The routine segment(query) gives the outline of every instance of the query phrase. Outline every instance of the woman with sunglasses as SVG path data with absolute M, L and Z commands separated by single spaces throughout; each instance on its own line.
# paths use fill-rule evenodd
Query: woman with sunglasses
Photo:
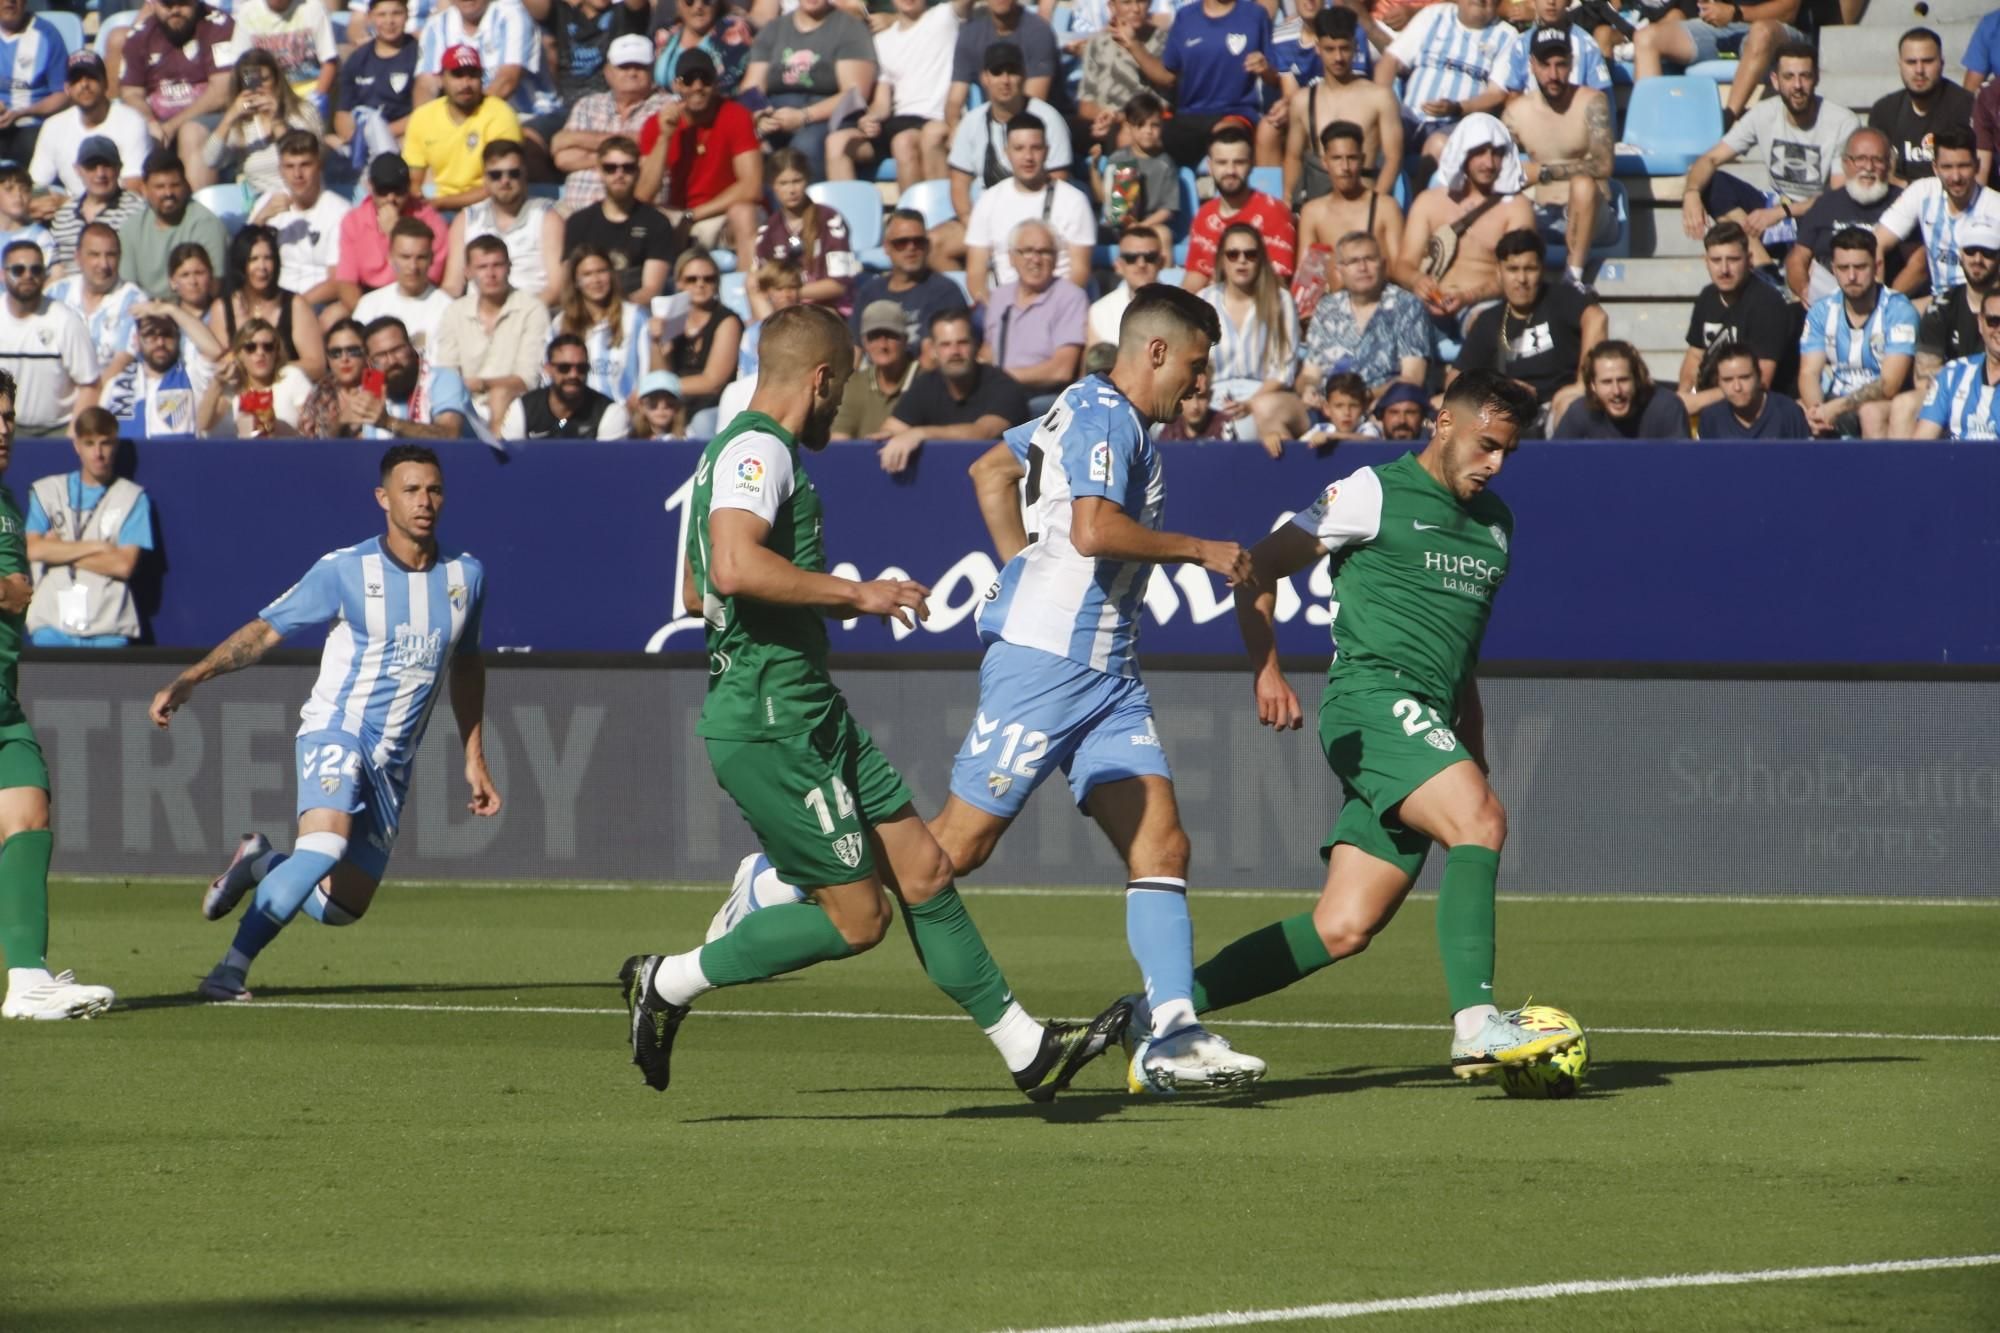
M 353 437 L 359 435 L 361 428 L 339 422 L 339 395 L 342 390 L 364 388 L 367 368 L 363 325 L 354 319 L 344 319 L 335 324 L 325 335 L 325 352 L 329 369 L 318 381 L 300 409 L 295 423 L 299 436 L 309 438 Z
M 845 318 L 852 314 L 854 284 L 860 267 L 851 247 L 847 223 L 838 211 L 816 204 L 808 194 L 809 162 L 798 149 L 780 148 L 769 155 L 770 190 L 777 206 L 757 237 L 755 252 L 760 261 L 787 259 L 799 266 L 803 277 L 801 301 L 834 308 Z M 772 313 L 769 301 L 755 285 L 749 290 L 753 315 L 760 320 Z
M 325 132 L 319 112 L 303 101 L 285 80 L 277 60 L 267 51 L 253 47 L 241 52 L 231 73 L 229 105 L 202 148 L 204 161 L 219 179 L 237 179 L 253 199 L 286 188 L 280 169 L 278 142 L 292 129 L 304 129 L 319 139 Z
M 233 343 L 239 324 L 253 318 L 262 318 L 276 327 L 287 362 L 296 364 L 309 380 L 318 380 L 327 371 L 323 339 L 316 314 L 302 296 L 280 286 L 279 236 L 276 230 L 266 225 L 246 225 L 231 239 L 228 252 L 228 269 L 214 314 L 220 321 L 212 324 L 223 343 Z
M 646 315 L 636 303 L 625 300 L 607 251 L 595 245 L 581 245 L 572 251 L 558 317 L 550 324 L 550 340 L 567 332 L 583 340 L 589 356 L 588 386 L 617 403 L 626 403 L 646 367 Z
M 214 377 L 204 391 L 198 412 L 198 423 L 203 435 L 245 438 L 296 437 L 297 421 L 315 386 L 298 368 L 285 362 L 276 328 L 266 320 L 257 318 L 246 321 L 238 330 L 230 350 L 219 363 Z
M 741 317 L 720 302 L 720 269 L 705 250 L 687 249 L 678 258 L 675 276 L 676 289 L 689 293 L 691 305 L 686 325 L 670 342 L 663 342 L 664 322 L 655 317 L 650 326 L 654 347 L 651 369 L 673 371 L 681 379 L 683 409 L 689 421 L 689 434 L 697 436 L 714 420 L 713 411 L 724 387 L 735 378 L 743 326 Z
M 1239 440 L 1258 437 L 1251 401 L 1261 394 L 1283 392 L 1297 370 L 1299 324 L 1293 299 L 1267 256 L 1259 230 L 1246 222 L 1227 226 L 1217 244 L 1219 282 L 1210 284 L 1200 295 L 1217 310 L 1223 335 L 1210 357 L 1211 404 L 1232 426 L 1232 435 Z M 1260 441 L 1274 459 L 1282 454 L 1283 438 L 1274 434 Z

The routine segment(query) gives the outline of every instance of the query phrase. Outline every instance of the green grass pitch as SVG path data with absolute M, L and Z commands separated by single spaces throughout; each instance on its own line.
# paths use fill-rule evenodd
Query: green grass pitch
M 182 1004 L 231 931 L 199 920 L 197 885 L 57 884 L 53 960 L 119 989 L 122 1007 L 97 1022 L 0 1027 L 0 1185 L 11 1204 L 0 1272 L 0 1327 L 28 1330 L 378 1329 L 995 1330 L 1410 1297 L 1549 1282 L 1867 1263 L 2000 1252 L 1994 984 L 2000 908 L 1508 899 L 1501 905 L 1501 993 L 1571 1007 L 1592 1031 L 1593 1076 L 1577 1101 L 1533 1104 L 1450 1079 L 1430 902 L 1416 899 L 1369 953 L 1214 1023 L 1272 1066 L 1260 1095 L 1231 1100 L 1133 1100 L 1108 1059 L 1049 1110 L 1018 1097 L 990 1046 L 925 981 L 899 931 L 870 956 L 706 998 L 681 1034 L 671 1092 L 651 1094 L 630 1065 L 613 977 L 625 954 L 696 941 L 721 893 L 387 886 L 362 925 L 331 931 L 301 919 L 263 958 L 248 1006 Z M 1341 1319 L 1355 1330 L 2000 1328 L 2000 1266 L 1578 1296 Z M 1132 983 L 1117 892 L 968 897 L 1016 992 L 1039 1014 L 1092 1013 Z M 1304 903 L 1303 897 L 1204 895 L 1196 900 L 1199 953 Z M 1640 1032 L 1621 1029 L 1923 1034 L 1945 1040 Z

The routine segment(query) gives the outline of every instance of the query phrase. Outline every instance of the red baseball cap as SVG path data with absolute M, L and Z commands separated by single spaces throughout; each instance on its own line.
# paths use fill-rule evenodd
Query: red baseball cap
M 482 70 L 482 60 L 477 48 L 468 44 L 459 44 L 451 47 L 443 54 L 441 66 L 445 72 L 456 72 L 468 70 L 478 71 Z

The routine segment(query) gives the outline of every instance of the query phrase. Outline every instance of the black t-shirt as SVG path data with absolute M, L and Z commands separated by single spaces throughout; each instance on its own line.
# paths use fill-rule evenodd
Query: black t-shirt
M 869 304 L 879 300 L 890 300 L 902 307 L 909 322 L 907 337 L 911 347 L 915 349 L 928 334 L 932 317 L 942 311 L 968 309 L 966 293 L 949 279 L 934 270 L 914 286 L 901 291 L 890 290 L 890 274 L 871 274 L 862 284 L 856 296 L 850 323 L 856 338 L 860 338 L 860 319 Z
M 1545 405 L 1563 385 L 1576 381 L 1581 350 L 1580 323 L 1583 312 L 1596 303 L 1595 294 L 1564 280 L 1545 282 L 1531 314 L 1524 320 L 1514 315 L 1503 300 L 1476 317 L 1465 338 L 1458 367 L 1489 369 L 1530 384 Z
M 1782 393 L 1766 392 L 1763 410 L 1750 426 L 1743 425 L 1727 402 L 1717 402 L 1703 408 L 1698 417 L 1699 438 L 1710 441 L 1725 440 L 1810 439 L 1811 430 L 1803 411 L 1795 400 Z
M 1552 440 L 1576 440 L 1685 439 L 1689 436 L 1687 412 L 1677 394 L 1671 390 L 1655 386 L 1638 412 L 1622 420 L 1612 418 L 1594 409 L 1586 399 L 1578 399 L 1567 409 L 1561 421 L 1549 435 Z
M 563 246 L 566 254 L 587 243 L 605 249 L 627 297 L 638 289 L 642 279 L 646 261 L 659 258 L 671 267 L 677 255 L 673 240 L 673 227 L 665 215 L 653 206 L 636 202 L 627 220 L 617 223 L 606 217 L 602 202 L 580 210 L 566 221 Z
M 544 29 L 554 40 L 556 51 L 551 71 L 553 83 L 566 108 L 584 95 L 609 91 L 604 71 L 610 41 L 626 34 L 649 35 L 650 15 L 644 11 L 634 11 L 618 0 L 594 18 L 586 17 L 578 6 L 565 2 L 554 3 Z
M 1906 88 L 1880 98 L 1869 110 L 1867 126 L 1883 132 L 1890 140 L 1893 173 L 1910 183 L 1934 175 L 1931 137 L 1940 126 L 1968 126 L 1972 119 L 1974 97 L 1957 84 L 1945 80 L 1934 95 L 1928 116 L 1917 115 Z
M 1882 199 L 1871 205 L 1858 204 L 1845 188 L 1827 190 L 1798 220 L 1799 243 L 1806 245 L 1820 265 L 1831 265 L 1831 239 L 1836 232 L 1849 225 L 1871 228 L 1901 193 L 1901 189 L 1892 186 Z
M 1978 320 L 1967 299 L 1967 287 L 1961 285 L 1949 289 L 1934 300 L 1919 322 L 1916 340 L 1917 352 L 1938 355 L 1946 362 L 1982 352 L 1984 347 Z
M 372 40 L 365 42 L 351 53 L 341 67 L 338 84 L 339 106 L 351 112 L 362 107 L 374 107 L 387 120 L 393 122 L 407 117 L 412 113 L 413 85 L 420 53 L 420 42 L 413 36 L 407 38 L 395 56 L 384 57 L 377 54 Z
M 1725 306 L 1721 293 L 1712 283 L 1704 287 L 1692 308 L 1685 345 L 1704 352 L 1719 345 L 1742 343 L 1778 363 L 1774 383 L 1784 385 L 1796 382 L 1796 353 L 1799 330 L 1790 306 L 1773 287 L 1753 273 L 1746 276 L 1735 303 Z
M 998 415 L 1010 423 L 1022 422 L 1032 415 L 1024 392 L 1012 377 L 992 366 L 981 364 L 972 392 L 962 402 L 952 396 L 940 371 L 922 372 L 915 376 L 897 405 L 894 418 L 911 427 L 970 425 L 985 415 Z

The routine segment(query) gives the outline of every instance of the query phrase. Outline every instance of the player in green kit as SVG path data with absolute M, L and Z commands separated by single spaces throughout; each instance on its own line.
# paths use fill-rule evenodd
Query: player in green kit
M 1252 663 L 1259 721 L 1280 731 L 1300 728 L 1301 703 L 1280 671 L 1273 625 L 1276 582 L 1333 554 L 1335 654 L 1319 714 L 1320 743 L 1346 797 L 1323 848 L 1329 871 L 1316 908 L 1260 929 L 1225 947 L 1195 972 L 1195 1008 L 1204 1013 L 1272 993 L 1364 948 L 1390 921 L 1413 885 L 1433 841 L 1449 849 L 1437 909 L 1437 930 L 1453 1021 L 1451 1067 L 1461 1078 L 1528 1061 L 1574 1042 L 1574 1034 L 1530 1031 L 1494 1005 L 1495 883 L 1506 830 L 1505 810 L 1485 779 L 1482 717 L 1474 673 L 1493 598 L 1507 574 L 1513 514 L 1488 488 L 1538 410 L 1534 396 L 1506 377 L 1476 370 L 1459 376 L 1445 395 L 1433 436 L 1423 451 L 1342 478 L 1253 549 L 1253 577 L 1237 595 L 1238 622 Z
M 47 878 L 54 844 L 49 825 L 49 776 L 41 749 L 19 701 L 18 664 L 26 611 L 31 597 L 23 518 L 9 490 L 0 485 L 0 841 L 0 952 L 4 952 L 9 976 L 0 1018 L 35 1020 L 88 1019 L 108 1009 L 116 998 L 108 987 L 78 984 L 70 971 L 52 975 L 45 966 L 49 931 Z M 0 371 L 0 474 L 9 466 L 15 423 L 16 383 L 12 376 Z
M 826 574 L 821 501 L 801 463 L 801 451 L 824 448 L 853 364 L 853 345 L 845 323 L 826 307 L 800 305 L 772 314 L 761 337 L 759 385 L 747 409 L 707 446 L 696 472 L 685 601 L 705 617 L 710 685 L 698 728 L 717 778 L 754 830 L 774 868 L 806 898 L 757 911 L 700 949 L 676 955 L 636 955 L 619 972 L 630 1011 L 632 1056 L 651 1088 L 668 1088 L 672 1043 L 693 999 L 710 989 L 761 980 L 864 951 L 882 940 L 893 915 L 884 888 L 903 902 L 906 927 L 928 975 L 986 1031 L 1030 1099 L 1048 1101 L 1116 1036 L 1129 1012 L 1121 1000 L 1090 1024 L 1036 1023 L 1015 1000 L 952 883 L 952 865 L 912 806 L 910 791 L 851 715 L 828 673 L 826 619 L 880 614 L 909 626 L 925 615 L 926 587 L 903 579 L 859 582 Z

